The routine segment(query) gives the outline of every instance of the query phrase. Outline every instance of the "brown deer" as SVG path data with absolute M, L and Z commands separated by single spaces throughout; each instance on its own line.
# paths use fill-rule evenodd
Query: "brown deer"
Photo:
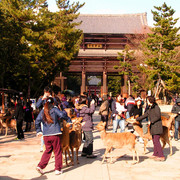
M 117 133 L 107 133 L 105 130 L 105 126 L 106 122 L 101 122 L 103 121 L 99 122 L 97 126 L 95 127 L 100 131 L 101 137 L 101 138 L 106 148 L 105 153 L 104 152 L 102 163 L 103 163 L 107 155 L 107 154 L 111 152 L 113 148 L 121 149 L 121 148 L 125 147 L 132 151 L 133 151 L 133 163 L 137 163 L 138 161 L 139 163 L 139 157 L 137 152 L 135 148 L 135 143 L 136 145 L 135 139 L 136 141 L 136 136 L 133 134 L 129 132 Z M 135 161 L 135 155 L 136 153 L 137 161 L 135 162 Z M 111 161 L 110 161 L 112 164 L 112 157 L 111 155 Z
M 72 153 L 72 157 L 71 161 L 73 166 L 74 164 L 74 147 L 76 150 L 76 163 L 79 164 L 78 156 L 78 152 L 81 145 L 82 139 L 82 128 L 81 130 L 82 124 L 81 126 L 82 117 L 75 117 L 77 118 L 72 118 L 72 120 L 73 124 L 72 129 L 70 133 L 70 148 Z
M 178 115 L 173 113 L 168 113 L 169 117 L 169 118 L 162 116 L 161 117 L 162 121 L 162 125 L 168 127 L 169 131 L 169 136 L 172 140 L 174 137 L 174 131 L 175 131 L 174 127 L 175 121 L 175 117 Z
M 165 117 L 162 118 L 163 130 L 163 134 L 160 135 L 160 139 L 163 144 L 163 149 L 165 146 L 167 142 L 169 145 L 170 150 L 170 154 L 169 154 L 171 157 L 172 153 L 172 145 L 170 139 L 170 135 L 169 131 L 170 125 L 174 117 L 174 115 L 172 114 L 169 119 L 168 121 Z M 141 126 L 140 127 L 140 122 L 138 121 L 136 121 L 135 117 L 131 117 L 125 120 L 128 121 L 126 122 L 132 123 L 135 130 L 138 134 L 139 136 L 143 138 L 144 142 L 144 155 L 146 152 L 146 147 L 149 140 L 152 140 L 152 135 L 150 133 L 150 127 L 148 127 L 148 132 L 145 134 L 143 134 L 143 130 Z
M 1 119 L 0 118 L 0 123 L 1 131 L 1 133 L 4 127 L 5 129 L 5 136 L 7 136 L 8 132 L 8 128 L 11 128 L 12 130 L 16 130 L 17 133 L 16 122 L 16 120 L 15 119 L 11 119 L 11 117 L 7 117 L 5 120 L 5 122 Z
M 172 125 L 175 117 L 178 115 L 173 113 L 168 113 L 169 117 L 169 118 L 162 116 L 161 115 L 162 125 L 167 127 L 170 128 L 171 128 Z
M 67 161 L 67 152 L 68 154 L 68 155 L 71 161 L 72 161 L 71 158 L 69 150 L 69 140 L 70 142 L 69 135 L 69 127 L 68 123 L 64 120 L 63 121 L 63 130 L 61 136 L 60 134 L 61 138 L 61 145 L 62 151 L 65 156 L 65 158 L 66 166 L 67 166 L 69 165 Z

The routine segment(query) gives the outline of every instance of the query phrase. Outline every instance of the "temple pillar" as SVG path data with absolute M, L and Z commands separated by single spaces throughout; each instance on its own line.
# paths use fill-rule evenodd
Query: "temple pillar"
M 60 83 L 61 93 L 64 89 L 64 79 L 62 75 L 62 72 L 60 72 L 60 79 L 59 77 L 60 81 Z
M 102 95 L 107 95 L 107 88 L 108 90 L 107 85 L 107 74 L 106 70 L 103 70 L 103 91 Z
M 1 113 L 5 113 L 5 95 L 3 91 L 2 93 L 2 108 Z
M 83 94 L 83 92 L 86 92 L 86 72 L 84 71 L 82 71 L 82 79 L 81 90 L 81 94 Z

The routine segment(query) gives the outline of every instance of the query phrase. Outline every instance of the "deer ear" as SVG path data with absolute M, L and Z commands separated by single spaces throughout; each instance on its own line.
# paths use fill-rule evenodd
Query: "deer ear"
M 135 119 L 139 117 L 139 115 L 137 115 L 134 117 Z

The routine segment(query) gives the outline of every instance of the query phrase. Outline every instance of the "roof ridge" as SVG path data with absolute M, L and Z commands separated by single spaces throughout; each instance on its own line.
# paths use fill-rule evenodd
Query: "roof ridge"
M 144 13 L 140 13 L 126 14 L 81 14 L 78 16 L 136 16 L 134 15 L 139 16 L 143 16 L 147 14 L 145 11 Z

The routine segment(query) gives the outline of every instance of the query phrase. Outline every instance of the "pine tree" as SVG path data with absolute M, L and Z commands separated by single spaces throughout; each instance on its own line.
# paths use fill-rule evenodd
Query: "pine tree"
M 56 1 L 60 11 L 54 12 L 49 12 L 46 0 L 2 0 L 0 3 L 0 58 L 0 67 L 1 87 L 17 89 L 26 93 L 31 86 L 31 94 L 42 92 L 43 87 L 49 84 L 54 78 L 58 71 L 63 71 L 67 70 L 71 59 L 77 55 L 81 41 L 82 31 L 76 27 L 80 24 L 73 21 L 79 16 L 78 10 L 83 6 L 83 4 L 75 3 L 70 4 L 70 2 L 66 0 Z
M 124 80 L 124 93 L 131 94 L 132 94 L 130 87 L 133 86 L 133 91 L 136 92 L 138 91 L 139 87 L 137 82 L 138 76 L 133 73 L 133 69 L 131 64 L 134 59 L 135 61 L 134 51 L 131 51 L 129 46 L 127 45 L 126 44 L 124 51 L 123 49 L 122 53 L 118 53 L 118 57 L 117 58 L 119 61 L 119 66 L 114 66 L 115 69 L 119 69 L 119 75 L 123 76 Z M 132 83 L 133 85 L 130 84 Z
M 180 61 L 176 58 L 177 52 L 178 52 L 176 48 L 180 45 L 180 35 L 178 35 L 179 27 L 175 27 L 178 19 L 172 19 L 175 12 L 171 7 L 168 7 L 165 2 L 161 7 L 153 6 L 157 11 L 152 11 L 153 15 L 154 24 L 154 28 L 151 29 L 152 33 L 148 33 L 148 38 L 143 42 L 144 52 L 146 56 L 146 59 L 144 63 L 148 66 L 143 67 L 143 69 L 147 75 L 147 82 L 149 85 L 149 89 L 153 89 L 155 87 L 154 95 L 157 97 L 162 87 L 165 97 L 165 91 L 178 92 L 180 91 L 179 86 L 180 88 L 180 72 L 178 71 L 179 67 L 177 61 Z

